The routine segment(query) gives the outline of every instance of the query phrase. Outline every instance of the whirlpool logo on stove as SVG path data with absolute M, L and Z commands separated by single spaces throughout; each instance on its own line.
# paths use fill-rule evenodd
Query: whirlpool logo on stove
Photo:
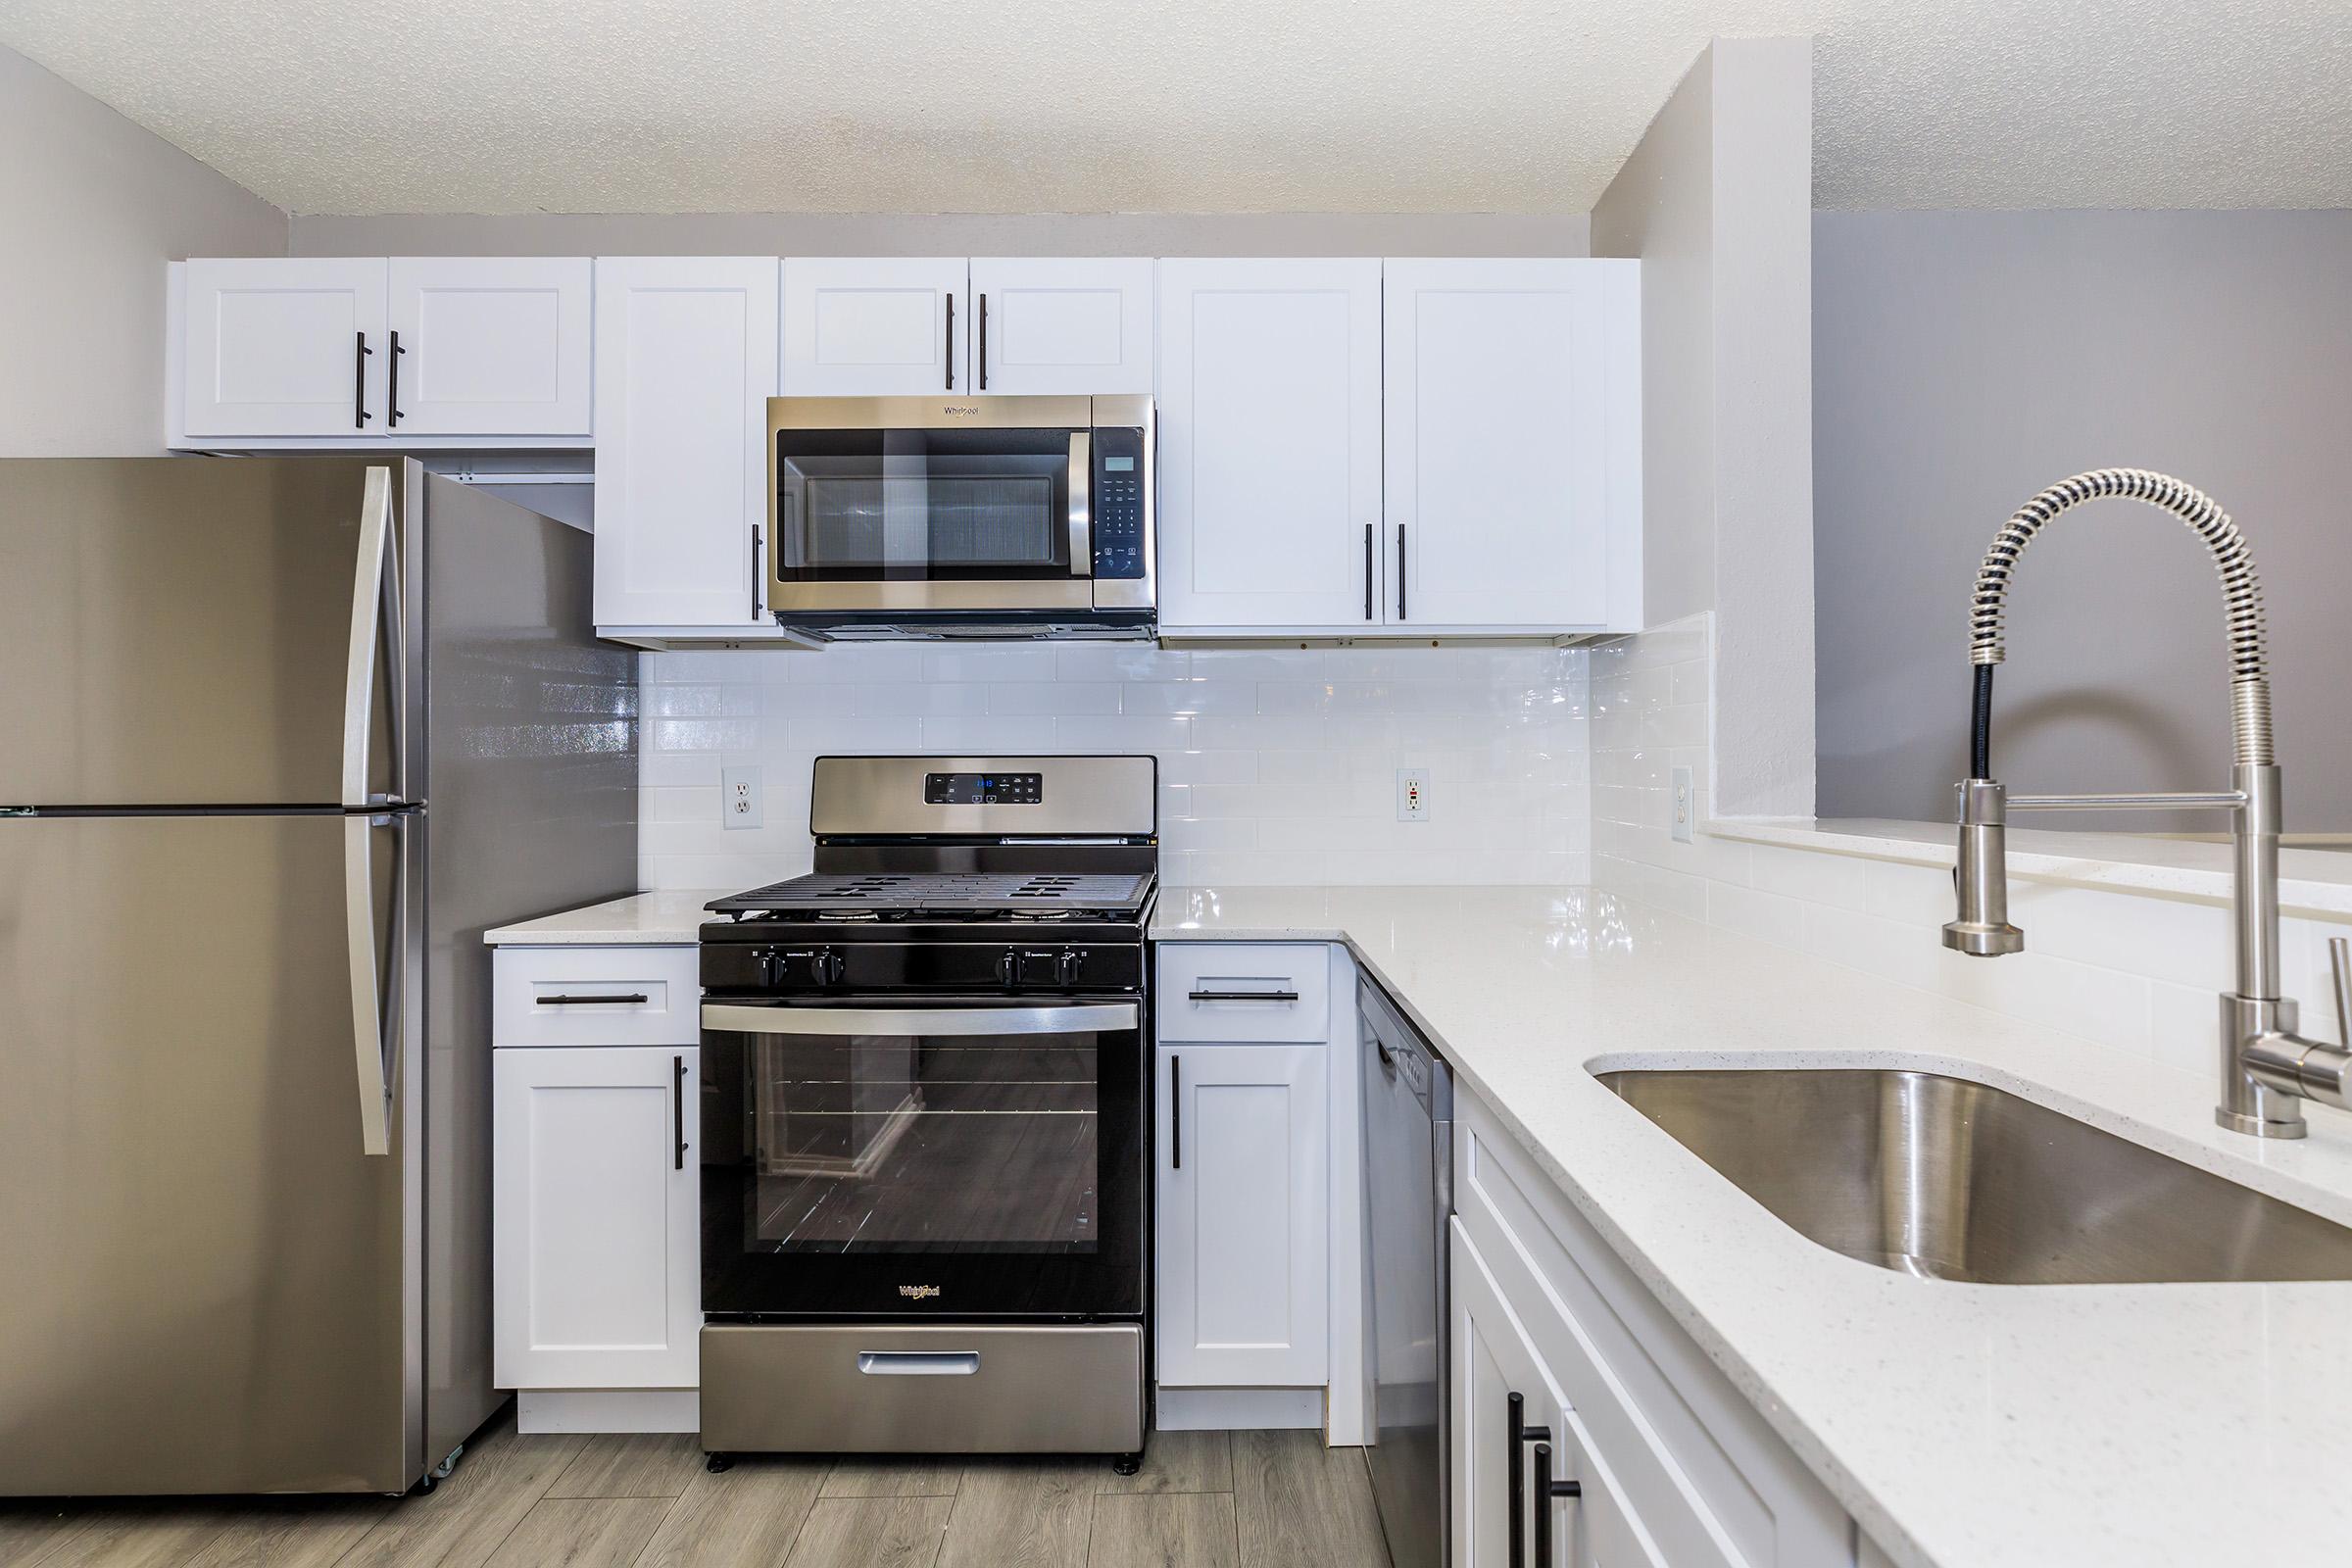
M 912 1300 L 921 1300 L 941 1297 L 941 1286 L 926 1284 L 922 1285 L 900 1285 L 897 1292 L 903 1297 Z

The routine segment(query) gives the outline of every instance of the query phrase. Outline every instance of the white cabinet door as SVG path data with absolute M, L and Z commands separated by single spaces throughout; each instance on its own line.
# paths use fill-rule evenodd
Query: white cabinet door
M 1580 1417 L 1459 1223 L 1449 1222 L 1450 1269 L 1451 1430 L 1450 1520 L 1452 1568 L 1666 1568 L 1665 1561 L 1622 1507 L 1610 1474 L 1593 1452 Z M 1558 1497 L 1544 1495 L 1542 1463 L 1547 1461 L 1551 1481 L 1575 1483 L 1582 1494 Z M 1522 1552 L 1510 1551 L 1515 1468 Z M 1509 1398 L 1521 1398 L 1522 1436 L 1514 1443 Z M 1540 1531 L 1550 1540 L 1549 1559 L 1537 1551 Z M 1539 1457 L 1538 1441 L 1549 1451 Z
M 393 434 L 584 435 L 590 432 L 592 263 L 584 258 L 397 258 L 389 261 L 389 324 L 394 352 L 388 368 L 387 424 Z
M 757 554 L 766 514 L 765 400 L 778 390 L 777 262 L 771 258 L 600 258 L 596 264 L 596 478 L 595 619 L 600 626 L 741 626 L 757 621 L 764 574 Z
M 970 287 L 973 300 L 973 370 L 975 390 L 988 393 L 1057 395 L 1147 394 L 1153 390 L 1153 263 L 1148 258 L 974 258 L 970 263 Z
M 1161 623 L 1170 629 L 1243 630 L 1319 627 L 1359 630 L 1379 618 L 1384 552 L 1374 537 L 1381 522 L 1381 264 L 1376 260 L 1168 260 L 1158 263 Z
M 1313 1386 L 1327 1383 L 1329 1238 L 1325 1044 L 1161 1047 L 1157 1052 L 1158 1380 L 1169 1386 Z
M 501 1388 L 691 1388 L 699 1385 L 699 1077 L 696 1048 L 605 1047 L 498 1049 L 494 1053 L 494 1378 Z
M 792 396 L 917 396 L 971 391 L 967 371 L 970 319 L 966 259 L 956 258 L 789 258 L 783 264 L 783 391 Z
M 385 432 L 387 263 L 382 259 L 195 259 L 184 270 L 181 423 L 187 436 L 329 436 L 350 439 L 381 437 Z
M 1612 517 L 1626 499 L 1614 487 L 1612 407 L 1628 391 L 1613 378 L 1611 314 L 1639 307 L 1626 290 L 1636 264 L 1575 260 L 1390 260 L 1385 265 L 1386 531 L 1392 576 L 1383 614 L 1394 625 L 1543 628 L 1598 627 L 1608 621 Z

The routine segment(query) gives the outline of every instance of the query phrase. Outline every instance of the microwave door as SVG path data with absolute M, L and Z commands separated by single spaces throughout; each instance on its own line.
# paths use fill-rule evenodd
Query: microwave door
M 1036 611 L 1082 610 L 1091 607 L 1086 470 L 1071 461 L 1084 453 L 1085 434 L 1056 429 L 919 429 L 779 430 L 776 435 L 776 537 L 770 604 L 780 611 L 953 610 Z

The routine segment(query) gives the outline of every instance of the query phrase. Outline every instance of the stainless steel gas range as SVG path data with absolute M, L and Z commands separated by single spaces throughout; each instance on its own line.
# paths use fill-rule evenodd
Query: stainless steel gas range
M 1145 931 L 1156 885 L 1156 761 L 1151 757 L 917 758 L 819 758 L 812 787 L 813 874 L 714 902 L 702 934 L 704 1104 L 702 1435 L 715 1465 L 734 1451 L 1105 1452 L 1132 1467 L 1146 1431 L 1150 1121 Z

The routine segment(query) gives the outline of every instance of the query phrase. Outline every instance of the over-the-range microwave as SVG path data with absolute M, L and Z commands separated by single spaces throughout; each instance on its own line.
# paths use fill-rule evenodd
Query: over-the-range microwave
M 1150 396 L 942 396 L 931 397 L 769 399 L 768 608 L 782 625 L 834 638 L 1148 637 L 1154 628 L 1153 410 Z

